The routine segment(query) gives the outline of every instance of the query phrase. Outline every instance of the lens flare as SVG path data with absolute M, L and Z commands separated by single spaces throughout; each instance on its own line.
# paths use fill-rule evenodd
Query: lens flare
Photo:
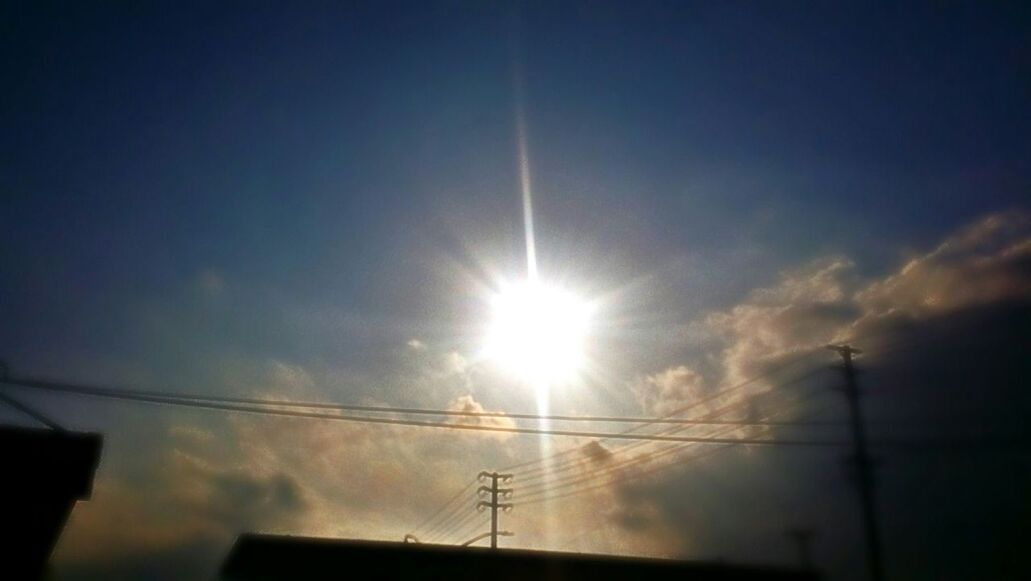
M 589 310 L 586 304 L 571 293 L 532 282 L 503 289 L 492 301 L 493 316 L 487 338 L 486 355 L 503 366 L 509 372 L 521 377 L 533 385 L 557 385 L 571 381 L 583 367 L 585 357 L 583 347 L 588 328 Z

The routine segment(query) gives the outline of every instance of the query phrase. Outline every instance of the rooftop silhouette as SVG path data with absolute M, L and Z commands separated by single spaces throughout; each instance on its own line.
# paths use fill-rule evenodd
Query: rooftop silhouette
M 48 560 L 69 515 L 76 502 L 90 498 L 94 474 L 100 459 L 103 438 L 98 434 L 70 432 L 55 430 L 0 427 L 0 456 L 3 460 L 3 476 L 0 480 L 0 500 L 3 504 L 4 526 L 0 538 L 7 570 L 12 572 L 10 579 L 34 579 L 43 575 Z
M 814 581 L 820 577 L 816 572 L 785 568 L 735 565 L 719 562 L 681 561 L 661 559 L 514 549 L 495 550 L 479 547 L 461 547 L 426 544 L 247 534 L 237 540 L 222 568 L 222 578 L 228 581 L 275 580 L 305 580 L 358 577 L 365 579 L 465 579 L 522 580 L 529 579 L 574 581 L 581 580 L 634 579 L 714 581 Z

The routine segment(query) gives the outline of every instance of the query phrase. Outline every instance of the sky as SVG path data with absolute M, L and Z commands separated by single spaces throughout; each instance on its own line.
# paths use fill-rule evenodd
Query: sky
M 492 293 L 527 276 L 518 128 L 524 128 L 540 279 L 589 300 L 594 311 L 585 346 L 589 366 L 573 384 L 550 393 L 554 413 L 656 415 L 724 390 L 757 372 L 769 375 L 746 391 L 766 415 L 808 390 L 817 394 L 783 413 L 845 419 L 827 342 L 851 338 L 864 350 L 864 402 L 878 437 L 1022 435 L 1031 403 L 1023 391 L 1031 291 L 1029 9 L 1020 3 L 524 2 L 102 3 L 5 2 L 0 5 L 0 127 L 0 356 L 14 373 L 145 390 L 534 413 L 535 391 L 481 358 Z M 533 460 L 544 450 L 595 450 L 570 470 L 597 483 L 613 458 L 638 458 L 615 484 L 511 513 L 512 546 L 789 564 L 794 559 L 786 528 L 815 528 L 814 560 L 835 579 L 863 578 L 858 510 L 841 452 L 740 447 L 688 463 L 701 444 L 659 461 L 609 442 L 533 437 L 264 418 L 34 393 L 7 389 L 70 427 L 107 434 L 93 500 L 78 505 L 53 559 L 55 578 L 190 578 L 214 570 L 237 533 L 251 530 L 400 540 L 481 470 Z M 1020 554 L 1012 534 L 1031 519 L 1023 493 L 1031 482 L 1028 456 L 981 450 L 878 454 L 888 570 L 902 578 L 969 578 L 972 572 L 1007 572 Z M 787 387 L 786 363 L 819 371 Z M 721 395 L 720 404 L 743 402 L 741 391 Z

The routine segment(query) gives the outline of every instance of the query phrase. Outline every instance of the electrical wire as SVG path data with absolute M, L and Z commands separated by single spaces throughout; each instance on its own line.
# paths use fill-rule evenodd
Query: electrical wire
M 180 400 L 226 404 L 256 405 L 283 408 L 318 409 L 406 415 L 425 415 L 453 417 L 526 419 L 524 420 L 605 423 L 670 424 L 729 425 L 734 424 L 800 426 L 836 426 L 842 422 L 813 421 L 799 424 L 792 422 L 767 423 L 746 421 L 728 421 L 663 417 L 592 416 L 578 415 L 548 415 L 494 411 L 476 411 L 357 405 L 326 402 L 313 402 L 217 396 L 160 391 L 140 391 L 80 385 L 29 378 L 8 378 L 5 382 L 25 387 L 58 392 L 105 397 L 151 397 L 172 400 Z
M 55 421 L 35 409 L 4 393 L 0 392 L 0 402 L 6 403 L 10 407 L 19 411 L 51 429 L 61 432 L 65 431 L 63 427 Z
M 437 533 L 434 538 L 434 542 L 440 543 L 452 538 L 459 537 L 464 537 L 465 533 L 474 522 L 478 516 L 482 516 L 484 514 L 476 510 L 474 506 L 469 506 L 467 513 L 458 513 L 464 516 L 454 521 L 451 525 Z
M 123 391 L 117 394 L 84 387 L 79 388 L 65 384 L 61 391 L 119 400 L 204 409 L 273 416 L 373 424 L 420 427 L 495 433 L 525 434 L 530 435 L 611 439 L 642 440 L 720 444 L 729 443 L 744 443 L 760 445 L 809 446 L 847 446 L 847 441 L 817 440 L 719 439 L 710 439 L 650 434 L 636 434 L 629 432 L 617 433 L 529 428 L 525 427 L 423 421 L 400 418 L 371 417 L 280 409 L 262 406 L 233 404 L 144 395 L 140 392 L 130 393 Z M 8 378 L 7 383 L 43 389 L 38 382 L 30 384 L 19 379 Z
M 565 471 L 582 463 L 583 459 L 580 455 L 560 461 L 550 466 L 544 465 L 519 473 L 522 483 L 530 481 L 542 475 Z M 752 405 L 754 399 L 770 392 L 765 392 L 760 394 L 754 394 L 739 401 L 730 404 L 706 414 L 703 418 L 719 417 L 740 408 Z M 771 390 L 778 389 L 803 381 L 824 370 L 824 367 L 816 367 L 792 379 L 775 385 Z M 644 439 L 619 448 L 620 453 L 648 445 L 652 443 Z M 668 435 L 682 433 L 687 427 L 674 427 L 658 433 L 662 435 Z M 572 448 L 565 452 L 583 451 L 582 447 Z M 741 425 L 755 425 L 750 423 L 746 424 L 742 423 Z M 728 421 L 726 425 L 734 425 Z
M 634 457 L 623 459 L 617 462 L 607 464 L 598 471 L 587 474 L 572 474 L 564 476 L 556 481 L 542 480 L 525 487 L 520 488 L 520 494 L 534 495 L 584 483 L 611 474 L 623 473 L 626 468 L 656 460 L 692 448 L 691 444 L 669 444 L 657 450 L 645 452 Z M 710 430 L 707 436 L 720 436 L 739 428 L 733 427 L 720 429 Z M 789 403 L 792 406 L 769 415 L 772 416 L 785 413 L 807 398 L 803 396 Z
M 798 358 L 790 360 L 774 366 L 737 384 L 714 393 L 698 401 L 690 403 L 663 414 L 662 418 L 670 418 L 687 412 L 715 399 L 735 392 L 759 380 L 794 366 L 807 358 L 820 352 L 820 349 L 812 349 Z M 503 471 L 512 471 L 527 466 L 541 463 L 576 452 L 579 448 L 571 448 L 566 450 L 554 453 L 543 457 L 521 462 L 504 467 Z M 622 433 L 628 434 L 650 425 L 648 422 L 632 427 Z
M 433 513 L 412 529 L 411 534 L 415 534 L 421 531 L 428 532 L 430 524 L 435 522 L 437 518 L 444 514 L 445 510 L 455 504 L 457 500 L 473 486 L 477 483 L 477 479 L 473 478 L 466 485 L 451 497 Z

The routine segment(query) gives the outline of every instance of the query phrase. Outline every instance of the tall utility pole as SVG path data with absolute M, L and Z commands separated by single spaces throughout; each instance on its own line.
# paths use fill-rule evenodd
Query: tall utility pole
M 844 392 L 849 403 L 850 417 L 854 443 L 854 462 L 860 497 L 866 540 L 868 564 L 872 581 L 883 581 L 884 575 L 879 533 L 876 516 L 874 490 L 873 464 L 867 449 L 865 431 L 859 399 L 859 392 L 852 360 L 852 356 L 862 352 L 848 345 L 829 345 L 828 348 L 838 353 L 842 357 L 845 383 Z
M 491 527 L 490 536 L 492 549 L 497 549 L 498 526 L 498 510 L 511 510 L 513 505 L 510 503 L 499 503 L 499 497 L 510 497 L 512 493 L 512 489 L 501 489 L 498 487 L 499 481 L 509 482 L 512 478 L 512 474 L 500 474 L 496 472 L 489 472 L 483 471 L 478 476 L 480 482 L 485 481 L 488 477 L 491 481 L 491 487 L 482 486 L 478 489 L 478 493 L 483 494 L 490 494 L 491 501 L 480 501 L 476 504 L 478 509 L 491 508 Z

